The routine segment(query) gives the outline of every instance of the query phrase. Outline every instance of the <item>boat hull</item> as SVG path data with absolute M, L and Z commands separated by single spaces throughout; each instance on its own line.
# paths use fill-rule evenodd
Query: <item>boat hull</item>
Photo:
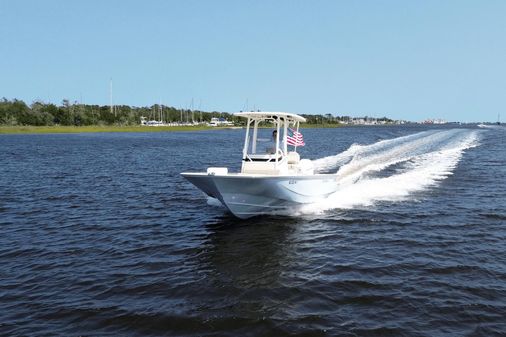
M 219 200 L 232 214 L 243 219 L 264 214 L 281 214 L 286 215 L 295 211 L 301 205 L 321 201 L 337 190 L 338 186 L 336 175 L 280 176 L 270 176 L 237 174 L 215 175 L 209 175 L 205 173 L 181 173 L 185 178 L 208 195 Z

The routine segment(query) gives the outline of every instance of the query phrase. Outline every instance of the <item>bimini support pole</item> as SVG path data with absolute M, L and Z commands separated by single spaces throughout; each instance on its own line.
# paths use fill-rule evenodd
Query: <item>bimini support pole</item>
M 283 123 L 284 127 L 283 138 L 283 151 L 285 155 L 288 153 L 287 144 L 287 135 L 289 120 L 285 118 Z
M 245 140 L 243 150 L 243 160 L 246 160 L 247 156 L 248 144 L 249 137 L 249 133 L 251 118 L 248 118 L 247 125 L 246 133 L 245 136 Z
M 252 149 L 251 153 L 255 154 L 256 153 L 257 143 L 257 135 L 259 120 L 257 119 L 255 119 L 254 124 L 253 132 Z
M 278 154 L 279 148 L 280 130 L 280 117 L 277 117 L 276 124 L 276 128 L 277 132 L 276 133 L 276 149 L 275 156 L 276 168 L 278 164 Z

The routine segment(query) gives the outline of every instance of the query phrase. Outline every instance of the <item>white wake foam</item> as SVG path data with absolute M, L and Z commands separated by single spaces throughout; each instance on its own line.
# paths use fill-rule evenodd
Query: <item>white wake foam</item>
M 359 145 L 355 144 L 345 151 L 337 155 L 323 158 L 313 161 L 318 172 L 328 172 L 339 167 L 337 174 L 341 185 L 339 190 L 322 202 L 302 206 L 300 210 L 303 214 L 314 213 L 319 213 L 329 209 L 350 208 L 360 206 L 369 206 L 379 201 L 392 201 L 403 200 L 415 192 L 423 190 L 436 184 L 451 175 L 461 158 L 464 150 L 478 145 L 479 139 L 479 132 L 475 130 L 454 129 L 439 131 L 428 131 L 388 140 L 384 140 L 370 145 Z

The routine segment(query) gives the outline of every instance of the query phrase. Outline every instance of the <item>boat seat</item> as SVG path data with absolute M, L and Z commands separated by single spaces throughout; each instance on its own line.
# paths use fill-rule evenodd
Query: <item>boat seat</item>
M 287 159 L 287 163 L 290 164 L 298 164 L 300 160 L 300 155 L 296 152 L 295 152 L 291 151 L 293 152 L 288 152 Z

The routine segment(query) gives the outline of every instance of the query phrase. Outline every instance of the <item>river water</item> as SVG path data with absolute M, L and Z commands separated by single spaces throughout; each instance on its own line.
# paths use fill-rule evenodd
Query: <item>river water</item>
M 0 335 L 25 336 L 162 336 L 280 336 L 284 335 L 321 336 L 404 335 L 408 336 L 505 335 L 506 327 L 506 127 L 477 128 L 409 126 L 303 129 L 306 146 L 300 149 L 302 156 L 311 159 L 319 172 L 338 172 L 343 187 L 323 203 L 304 206 L 289 216 L 267 217 L 237 220 L 181 177 L 179 172 L 204 170 L 209 166 L 228 166 L 232 171 L 240 168 L 242 130 L 160 133 L 108 133 L 61 135 L 1 135 L 0 143 Z

